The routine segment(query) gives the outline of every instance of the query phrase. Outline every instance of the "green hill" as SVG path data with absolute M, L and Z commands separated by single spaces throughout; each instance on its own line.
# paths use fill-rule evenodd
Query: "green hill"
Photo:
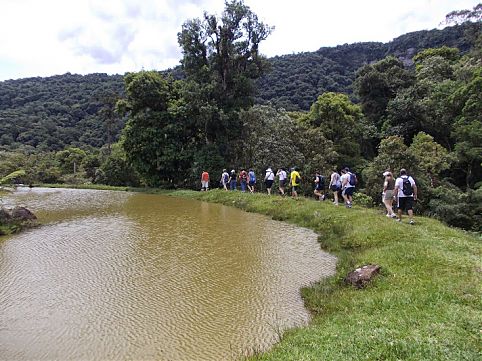
M 112 119 L 108 125 L 105 116 L 100 113 L 105 104 L 105 100 L 123 94 L 123 77 L 119 75 L 91 74 L 83 76 L 68 73 L 63 75 L 9 80 L 0 82 L 0 150 L 24 149 L 28 151 L 41 150 L 59 150 L 69 146 L 88 146 L 99 147 L 117 138 L 123 125 L 123 119 Z M 458 47 L 462 51 L 468 50 L 469 45 L 464 39 L 465 24 L 440 30 L 420 31 L 401 36 L 386 44 L 376 42 L 348 44 L 330 48 L 322 48 L 317 51 L 286 55 L 269 58 L 272 70 L 257 82 L 258 93 L 255 102 L 264 104 L 269 102 L 278 107 L 282 107 L 288 110 L 308 110 L 319 94 L 330 91 L 352 94 L 352 86 L 356 70 L 364 64 L 379 60 L 390 54 L 394 54 L 409 64 L 413 56 L 421 49 L 442 46 Z M 182 77 L 180 66 L 165 72 L 171 72 L 177 78 Z

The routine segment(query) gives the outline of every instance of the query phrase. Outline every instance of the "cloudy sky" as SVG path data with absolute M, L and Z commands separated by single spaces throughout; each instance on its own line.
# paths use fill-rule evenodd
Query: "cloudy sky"
M 37 76 L 47 76 L 69 72 L 84 74 L 98 72 L 113 74 L 144 69 L 162 70 L 177 65 L 181 56 L 177 41 L 177 35 L 184 21 L 202 16 L 203 11 L 219 14 L 225 6 L 223 0 L 0 0 L 0 80 Z M 275 27 L 275 31 L 260 47 L 262 53 L 270 56 L 317 50 L 321 47 L 364 41 L 389 41 L 398 36 L 412 31 L 436 28 L 450 11 L 473 8 L 480 0 L 295 0 L 244 0 L 262 21 Z

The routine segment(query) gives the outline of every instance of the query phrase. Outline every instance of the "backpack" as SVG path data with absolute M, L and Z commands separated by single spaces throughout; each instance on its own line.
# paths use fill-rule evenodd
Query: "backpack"
M 321 174 L 319 177 L 319 187 L 324 189 L 325 187 L 325 179 Z
M 256 180 L 255 173 L 253 172 L 249 172 L 249 181 L 252 182 L 256 182 Z
M 402 191 L 405 196 L 412 196 L 413 194 L 413 188 L 408 176 L 407 178 L 402 178 L 403 181 L 402 186 Z
M 352 186 L 356 186 L 357 182 L 357 178 L 355 174 L 350 172 L 349 175 L 349 184 Z
M 301 183 L 301 179 L 300 176 L 296 175 L 295 176 L 295 182 L 296 184 L 300 184 Z

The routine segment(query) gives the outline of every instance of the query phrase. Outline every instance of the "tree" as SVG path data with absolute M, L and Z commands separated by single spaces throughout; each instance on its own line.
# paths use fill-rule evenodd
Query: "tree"
M 437 176 L 443 171 L 449 169 L 451 162 L 451 158 L 446 149 L 434 141 L 433 137 L 423 132 L 419 132 L 413 139 L 413 141 L 409 148 L 410 153 L 414 156 L 420 169 L 429 177 L 430 185 L 432 188 L 437 185 Z
M 240 135 L 238 131 L 240 127 L 237 111 L 252 106 L 254 89 L 252 81 L 260 76 L 265 71 L 267 64 L 266 59 L 259 54 L 259 43 L 267 38 L 273 29 L 259 21 L 257 16 L 241 1 L 233 0 L 225 2 L 225 8 L 220 18 L 205 13 L 203 19 L 196 19 L 185 22 L 178 34 L 178 41 L 183 53 L 182 65 L 187 77 L 185 92 L 185 97 L 190 108 L 190 116 L 195 119 L 204 135 L 204 143 L 225 143 Z
M 367 118 L 370 124 L 376 125 L 377 129 L 381 129 L 386 112 L 386 108 L 390 100 L 395 98 L 397 93 L 400 89 L 407 88 L 414 84 L 414 76 L 409 70 L 405 69 L 403 63 L 393 56 L 389 56 L 373 64 L 367 64 L 358 70 L 354 84 L 357 95 L 359 96 L 363 113 Z
M 310 126 L 320 129 L 320 133 L 326 139 L 332 142 L 334 149 L 339 157 L 338 164 L 352 166 L 356 164 L 360 155 L 360 145 L 363 139 L 362 132 L 363 122 L 363 115 L 359 106 L 351 102 L 347 95 L 329 92 L 319 95 L 317 100 L 312 106 L 305 120 Z
M 131 73 L 125 76 L 127 99 L 119 103 L 118 108 L 123 109 L 128 115 L 128 120 L 124 129 L 121 142 L 127 156 L 127 160 L 136 170 L 147 184 L 153 186 L 166 183 L 172 184 L 184 179 L 188 170 L 192 154 L 190 146 L 192 135 L 188 121 L 183 112 L 183 102 L 178 91 L 178 85 L 171 79 L 167 80 L 161 75 L 154 71 L 142 71 L 138 73 Z

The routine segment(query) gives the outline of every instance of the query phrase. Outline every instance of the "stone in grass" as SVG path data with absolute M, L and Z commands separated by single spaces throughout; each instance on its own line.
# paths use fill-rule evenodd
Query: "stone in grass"
M 379 265 L 365 265 L 352 271 L 347 275 L 345 279 L 345 283 L 350 284 L 358 288 L 363 288 L 373 279 L 376 274 L 378 274 L 381 268 Z
M 33 221 L 37 219 L 37 218 L 31 211 L 24 207 L 14 207 L 16 208 L 12 209 L 11 214 L 12 219 L 18 222 L 22 222 Z
M 11 214 L 6 210 L 2 208 L 0 208 L 0 225 L 1 223 L 5 224 L 9 222 L 10 222 L 11 218 Z

